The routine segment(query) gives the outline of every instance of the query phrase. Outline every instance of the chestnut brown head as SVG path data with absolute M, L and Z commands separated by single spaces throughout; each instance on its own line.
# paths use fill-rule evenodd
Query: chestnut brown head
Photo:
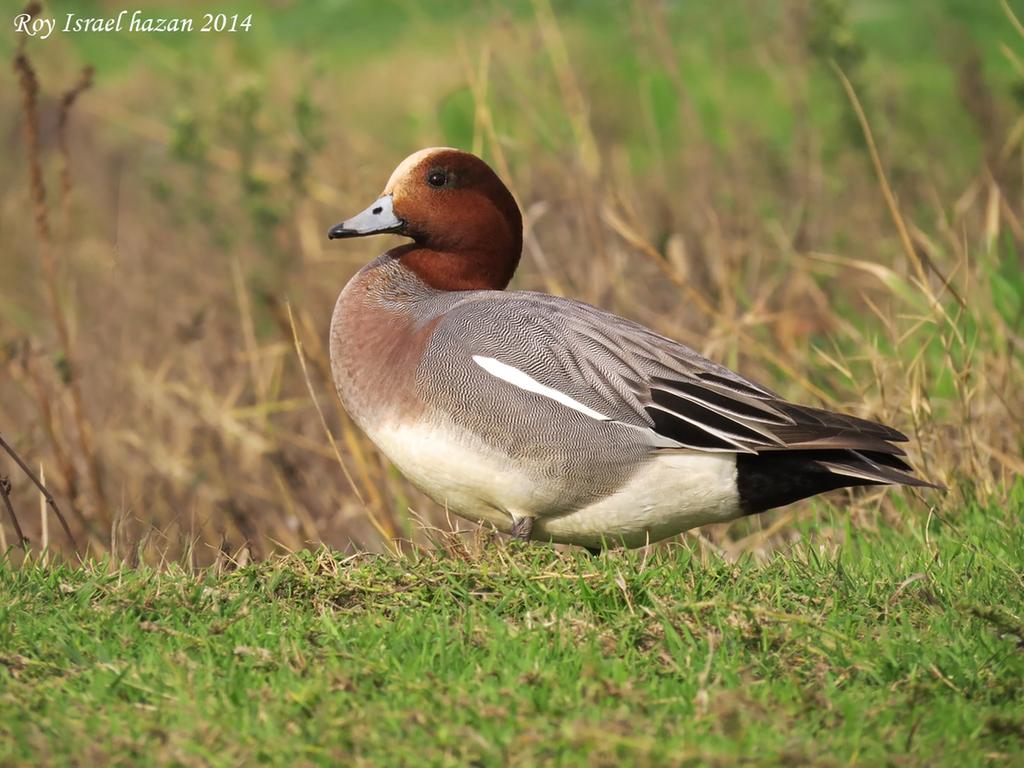
M 392 233 L 410 237 L 418 247 L 397 249 L 402 262 L 434 287 L 444 290 L 505 287 L 515 271 L 522 249 L 522 219 L 516 202 L 504 184 L 487 164 L 473 154 L 450 148 L 430 148 L 413 153 L 397 167 L 386 184 L 383 194 L 363 212 L 333 227 L 327 235 L 332 239 Z

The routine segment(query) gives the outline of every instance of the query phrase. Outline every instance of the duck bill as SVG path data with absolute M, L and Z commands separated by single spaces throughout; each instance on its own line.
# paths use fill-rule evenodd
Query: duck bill
M 357 215 L 334 226 L 328 232 L 328 239 L 352 238 L 385 233 L 401 233 L 406 223 L 396 216 L 393 207 L 393 198 L 391 194 L 385 194 L 379 198 L 366 209 Z

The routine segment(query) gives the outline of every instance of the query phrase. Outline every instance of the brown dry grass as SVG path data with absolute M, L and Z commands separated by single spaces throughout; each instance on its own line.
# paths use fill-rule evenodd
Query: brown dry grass
M 323 542 L 339 548 L 378 550 L 428 542 L 430 526 L 449 527 L 445 514 L 400 478 L 341 411 L 331 385 L 325 338 L 334 297 L 354 270 L 385 246 L 380 240 L 329 247 L 322 233 L 336 220 L 363 208 L 404 153 L 442 140 L 434 108 L 452 88 L 467 85 L 474 99 L 472 150 L 483 151 L 509 182 L 526 215 L 527 243 L 516 286 L 569 295 L 632 317 L 803 402 L 822 403 L 893 424 L 911 434 L 910 458 L 928 477 L 951 486 L 946 496 L 882 490 L 839 498 L 861 526 L 936 513 L 952 515 L 971 495 L 999 496 L 1024 469 L 1020 455 L 1024 399 L 1019 328 L 995 309 L 990 276 L 1021 242 L 1022 121 L 1005 110 L 986 124 L 987 151 L 970 179 L 906 169 L 890 180 L 885 134 L 827 158 L 810 119 L 795 134 L 787 167 L 768 167 L 758 134 L 735 122 L 725 151 L 699 135 L 695 105 L 655 4 L 636 2 L 634 40 L 669 77 L 687 139 L 638 171 L 614 123 L 650 117 L 618 114 L 587 71 L 577 28 L 538 0 L 527 20 L 503 16 L 483 35 L 457 37 L 454 55 L 425 59 L 397 52 L 348 77 L 309 75 L 299 51 L 275 50 L 276 67 L 256 82 L 240 75 L 228 48 L 214 50 L 215 78 L 176 62 L 166 73 L 166 52 L 143 48 L 158 63 L 96 85 L 68 113 L 60 98 L 82 64 L 66 46 L 29 46 L 24 66 L 37 67 L 42 89 L 19 111 L 14 88 L 2 88 L 3 124 L 12 144 L 0 197 L 5 246 L 0 278 L 0 426 L 32 467 L 41 467 L 88 550 L 133 560 L 246 558 Z M 793 2 L 779 37 L 767 37 L 749 54 L 784 85 L 794 114 L 806 112 L 815 61 L 802 45 L 805 3 Z M 706 549 L 764 552 L 793 535 L 791 523 L 812 508 L 801 505 L 759 520 L 696 535 Z M 43 545 L 32 484 L 12 471 L 13 501 L 34 544 Z M 405 112 L 419 118 L 398 146 L 385 121 Z M 305 94 L 322 117 L 307 131 L 295 119 Z M 319 399 L 336 446 L 327 437 L 310 394 Z M 860 128 L 869 132 L 876 116 L 867 103 Z M 974 90 L 958 108 L 971 112 Z

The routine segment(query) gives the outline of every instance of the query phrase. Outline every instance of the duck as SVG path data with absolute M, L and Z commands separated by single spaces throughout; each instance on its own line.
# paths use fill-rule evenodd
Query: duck
M 408 238 L 359 270 L 339 294 L 331 320 L 329 345 L 332 373 L 340 401 L 355 423 L 411 483 L 450 512 L 520 539 L 577 545 L 596 553 L 607 548 L 645 546 L 699 526 L 730 521 L 843 487 L 878 485 L 939 487 L 915 476 L 899 444 L 908 439 L 898 430 L 869 420 L 790 402 L 771 390 L 638 323 L 579 301 L 534 291 L 506 290 L 520 262 L 523 242 L 522 216 L 513 195 L 491 167 L 476 155 L 448 146 L 415 151 L 395 168 L 379 196 L 364 211 L 328 229 L 331 240 L 390 234 Z

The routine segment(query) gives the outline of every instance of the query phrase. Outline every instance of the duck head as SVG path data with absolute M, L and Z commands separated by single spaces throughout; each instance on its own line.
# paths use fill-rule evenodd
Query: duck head
M 381 196 L 362 212 L 331 228 L 328 233 L 330 240 L 388 233 L 410 237 L 413 243 L 388 252 L 429 285 L 439 290 L 504 289 L 511 279 L 519 262 L 522 246 L 522 217 L 513 196 L 490 167 L 473 154 L 450 148 L 428 148 L 409 155 L 393 172 Z

